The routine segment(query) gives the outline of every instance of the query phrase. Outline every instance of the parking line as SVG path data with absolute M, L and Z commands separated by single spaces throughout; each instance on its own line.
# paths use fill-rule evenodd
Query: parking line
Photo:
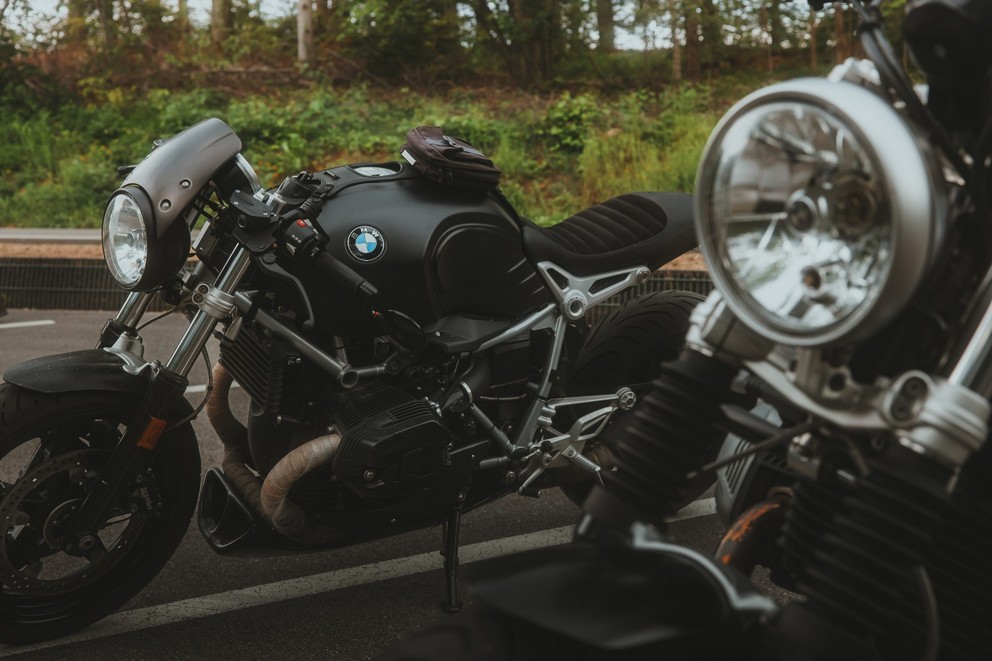
M 439 569 L 441 565 L 438 551 L 255 586 L 143 608 L 116 613 L 80 632 L 62 638 L 24 646 L 0 646 L 0 658 L 133 632 L 164 625 L 223 614 L 235 611 L 382 581 Z M 565 543 L 573 539 L 574 525 L 463 546 L 459 553 L 462 564 L 522 551 Z M 709 498 L 694 502 L 679 512 L 671 521 L 687 520 L 715 513 L 715 498 Z
M 14 329 L 31 327 L 55 325 L 55 320 L 38 320 L 36 321 L 14 322 L 0 323 L 0 330 Z

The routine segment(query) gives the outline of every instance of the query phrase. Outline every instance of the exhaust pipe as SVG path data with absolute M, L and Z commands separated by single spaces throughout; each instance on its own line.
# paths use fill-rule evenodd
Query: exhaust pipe
M 316 438 L 294 449 L 281 459 L 263 481 L 249 467 L 251 460 L 246 427 L 231 413 L 229 395 L 234 376 L 219 362 L 213 368 L 214 388 L 206 407 L 208 419 L 224 445 L 225 450 L 222 465 L 223 473 L 234 489 L 257 516 L 275 530 L 295 542 L 306 544 L 319 544 L 345 540 L 347 533 L 314 523 L 301 508 L 288 498 L 288 494 L 297 481 L 310 471 L 332 462 L 341 441 L 340 434 L 332 434 Z
M 277 531 L 296 541 L 306 543 L 326 543 L 344 539 L 346 533 L 313 523 L 303 510 L 288 498 L 289 492 L 295 483 L 307 473 L 316 468 L 332 462 L 341 442 L 341 436 L 335 433 L 316 438 L 296 448 L 283 457 L 270 472 L 264 482 L 261 492 L 261 506 L 267 519 Z

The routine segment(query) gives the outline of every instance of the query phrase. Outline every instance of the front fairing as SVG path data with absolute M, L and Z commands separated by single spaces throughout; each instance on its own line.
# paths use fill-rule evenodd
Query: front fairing
M 222 167 L 236 157 L 242 147 L 242 141 L 227 124 L 215 117 L 199 123 L 170 138 L 155 149 L 134 169 L 121 185 L 121 189 L 135 187 L 143 191 L 151 202 L 154 216 L 153 234 L 158 239 L 165 237 L 176 222 L 184 218 L 186 209 L 199 193 Z

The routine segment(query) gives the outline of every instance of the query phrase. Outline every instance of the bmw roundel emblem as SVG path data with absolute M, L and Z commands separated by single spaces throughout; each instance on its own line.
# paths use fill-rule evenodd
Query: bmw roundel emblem
M 367 226 L 361 226 L 352 230 L 347 239 L 346 246 L 351 256 L 359 261 L 368 262 L 373 261 L 381 257 L 385 250 L 385 240 L 381 233 L 373 227 Z

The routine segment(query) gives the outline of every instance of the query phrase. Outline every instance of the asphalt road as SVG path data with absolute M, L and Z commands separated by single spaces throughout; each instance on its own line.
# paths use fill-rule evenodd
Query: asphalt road
M 121 611 L 80 633 L 39 647 L 0 647 L 0 657 L 14 657 L 20 660 L 197 659 L 369 659 L 417 629 L 446 617 L 439 607 L 444 591 L 439 528 L 429 529 L 335 551 L 290 557 L 235 559 L 216 556 L 201 539 L 194 522 L 175 556 L 159 576 Z M 462 521 L 463 566 L 470 570 L 471 560 L 511 550 L 565 542 L 580 511 L 555 489 L 538 499 L 510 496 L 466 515 Z M 13 310 L 0 319 L 0 370 L 30 357 L 92 347 L 108 313 Z M 721 532 L 709 500 L 700 502 L 671 528 L 681 542 L 704 553 L 711 553 Z M 146 359 L 167 359 L 184 326 L 181 319 L 172 316 L 145 330 Z M 202 415 L 194 425 L 199 438 L 204 468 L 219 464 L 221 445 Z M 192 384 L 205 384 L 205 367 L 199 363 L 189 377 Z M 232 403 L 237 412 L 248 404 L 243 391 L 233 390 Z M 470 592 L 462 586 L 466 604 L 473 602 Z M 189 394 L 194 403 L 203 395 Z

